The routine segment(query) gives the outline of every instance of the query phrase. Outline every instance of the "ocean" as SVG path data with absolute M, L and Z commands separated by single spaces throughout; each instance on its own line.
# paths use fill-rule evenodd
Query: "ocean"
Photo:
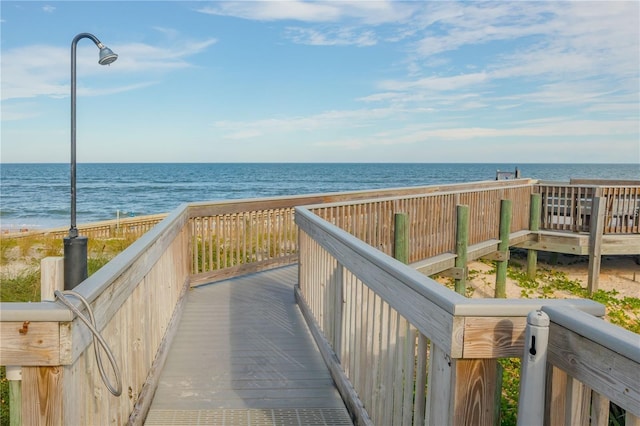
M 77 167 L 77 224 L 113 219 L 117 216 L 135 216 L 169 212 L 185 202 L 224 200 L 416 186 L 489 180 L 495 179 L 497 171 L 513 171 L 518 166 L 522 177 L 556 181 L 567 181 L 572 178 L 640 179 L 640 164 L 421 164 L 317 163 L 144 163 L 140 164 L 124 163 L 79 163 Z M 0 163 L 0 229 L 43 229 L 68 225 L 70 214 L 70 164 L 22 164 Z

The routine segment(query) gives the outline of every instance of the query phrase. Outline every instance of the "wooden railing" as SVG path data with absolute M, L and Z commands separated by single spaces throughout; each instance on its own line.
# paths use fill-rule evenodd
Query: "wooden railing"
M 616 186 L 602 187 L 602 192 L 601 196 L 606 200 L 605 204 L 604 225 L 604 233 L 611 234 L 640 233 L 640 185 L 635 186 Z
M 371 418 L 381 422 L 391 419 L 427 418 L 438 424 L 461 419 L 482 422 L 495 418 L 495 413 L 462 409 L 491 406 L 497 384 L 494 374 L 496 358 L 520 356 L 525 314 L 541 305 L 541 301 L 470 301 L 446 289 L 389 257 L 392 233 L 391 216 L 399 210 L 409 214 L 416 259 L 451 252 L 455 202 L 472 205 L 471 244 L 480 244 L 488 239 L 496 246 L 497 205 L 502 198 L 513 199 L 514 212 L 511 231 L 527 233 L 529 196 L 536 182 L 517 180 L 262 199 L 188 204 L 179 207 L 103 268 L 79 285 L 75 290 L 89 301 L 96 315 L 97 326 L 112 349 L 122 370 L 123 396 L 116 400 L 102 384 L 91 350 L 90 332 L 70 311 L 58 303 L 3 303 L 0 309 L 1 342 L 0 364 L 22 366 L 23 424 L 77 424 L 141 422 L 171 337 L 167 332 L 179 318 L 183 297 L 189 286 L 300 260 L 300 289 L 296 290 L 306 316 L 316 321 L 342 365 L 347 391 L 356 389 L 371 410 Z M 602 306 L 586 301 L 565 302 L 543 301 L 550 304 L 571 305 L 602 316 Z M 424 371 L 429 371 L 429 391 L 425 394 Z M 325 203 L 308 209 L 294 210 L 298 206 Z M 428 407 L 453 407 L 444 411 Z M 343 206 L 328 204 L 347 201 Z
M 1 339 L 0 364 L 7 366 L 21 366 L 22 423 L 26 425 L 49 424 L 124 424 L 134 414 L 140 412 L 139 404 L 150 403 L 150 396 L 142 397 L 149 374 L 162 360 L 156 357 L 172 321 L 179 316 L 178 303 L 189 286 L 189 226 L 186 206 L 170 215 L 105 266 L 73 290 L 89 302 L 95 315 L 96 326 L 112 350 L 120 370 L 123 393 L 120 397 L 112 396 L 102 382 L 93 352 L 92 336 L 88 328 L 63 305 L 51 302 L 31 303 L 3 303 L 0 312 Z M 115 380 L 108 363 L 103 355 L 105 371 Z M 67 296 L 80 310 L 85 309 L 73 296 Z M 61 278 L 62 262 L 61 258 L 55 274 Z
M 368 200 L 352 208 L 359 211 L 339 211 L 329 206 L 324 212 L 336 221 L 350 221 L 353 231 L 373 245 L 384 250 L 389 249 L 389 218 L 393 219 L 393 211 L 412 211 L 415 225 L 411 227 L 414 235 L 425 237 L 418 243 L 424 248 L 424 252 L 416 252 L 417 259 L 427 257 L 432 248 L 430 238 L 438 238 L 422 227 L 419 214 L 430 216 L 432 223 L 438 224 L 440 220 L 452 223 L 452 216 L 441 215 L 441 209 L 455 210 L 455 202 L 468 202 L 477 207 L 474 219 L 481 220 L 499 207 L 500 197 L 510 197 L 518 200 L 517 215 L 513 228 L 523 229 L 528 220 L 528 196 L 531 192 L 531 180 L 522 179 L 511 181 L 491 181 L 461 184 L 376 190 L 326 194 L 315 194 L 293 197 L 283 197 L 189 204 L 189 216 L 191 225 L 192 285 L 210 282 L 239 274 L 254 272 L 268 268 L 296 262 L 298 250 L 297 228 L 294 222 L 294 207 L 320 203 L 324 205 L 347 200 Z M 479 222 L 473 225 L 473 239 L 483 239 L 489 227 Z M 445 198 L 434 195 L 442 192 L 449 193 Z M 481 193 L 483 199 L 481 207 L 478 202 Z M 454 242 L 442 240 L 450 247 Z M 386 199 L 378 203 L 369 200 Z M 392 199 L 388 197 L 407 197 Z
M 547 376 L 547 395 L 545 407 L 545 424 L 592 425 L 622 424 L 633 425 L 640 424 L 640 336 L 594 317 L 572 309 L 560 309 L 546 306 L 541 309 L 550 317 L 549 341 L 547 357 L 549 369 Z M 618 410 L 622 418 L 610 419 L 612 401 L 625 412 Z
M 589 232 L 594 211 L 594 199 L 600 198 L 604 199 L 603 228 L 603 234 L 640 234 L 640 185 L 605 185 L 600 181 L 600 185 L 539 183 L 536 187 L 536 191 L 540 193 L 542 198 L 541 230 L 555 230 L 575 232 Z
M 166 214 L 160 214 L 131 217 L 81 224 L 77 226 L 80 235 L 98 239 L 140 237 L 164 219 L 168 215 Z M 67 236 L 69 231 L 69 226 L 39 230 L 33 230 L 22 232 L 12 232 L 3 234 L 3 238 L 19 238 L 45 236 L 51 238 L 62 238 Z
M 497 358 L 521 357 L 524 349 L 523 335 L 527 313 L 544 305 L 566 308 L 572 307 L 600 316 L 604 314 L 604 306 L 588 300 L 519 300 L 467 299 L 374 248 L 304 208 L 297 208 L 296 215 L 300 238 L 300 281 L 296 293 L 299 303 L 344 398 L 352 412 L 362 424 L 422 424 L 426 418 L 426 424 L 495 424 L 498 410 L 496 398 L 499 387 Z
M 494 187 L 482 187 L 463 190 L 459 188 L 443 188 L 439 191 L 420 195 L 365 200 L 358 202 L 326 204 L 311 208 L 314 213 L 388 255 L 392 255 L 394 232 L 394 214 L 405 213 L 409 216 L 410 263 L 415 262 L 448 252 L 455 252 L 456 236 L 456 206 L 460 204 L 469 205 L 469 245 L 499 239 L 500 202 L 504 199 L 512 200 L 513 206 L 511 226 L 511 232 L 527 230 L 529 226 L 530 195 L 532 191 L 532 185 L 527 182 L 507 187 L 494 183 Z

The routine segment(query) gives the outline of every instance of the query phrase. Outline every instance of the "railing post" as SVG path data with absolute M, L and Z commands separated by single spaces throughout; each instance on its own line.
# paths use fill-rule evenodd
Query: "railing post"
M 530 200 L 530 216 L 529 227 L 530 231 L 535 232 L 539 231 L 541 218 L 541 195 L 537 193 L 532 193 Z M 527 274 L 529 278 L 534 279 L 537 272 L 537 250 L 529 249 L 527 253 Z
M 495 425 L 500 414 L 496 408 L 500 387 L 500 372 L 499 363 L 494 359 L 454 359 L 431 341 L 430 348 L 426 416 L 425 424 L 434 425 Z
M 588 281 L 588 289 L 590 295 L 598 290 L 598 286 L 601 262 L 601 249 L 604 227 L 605 206 L 606 198 L 599 196 L 593 196 L 590 225 L 589 246 L 589 258 Z
M 494 298 L 506 298 L 506 279 L 508 262 L 510 234 L 512 211 L 512 200 L 501 200 L 500 213 L 499 235 L 500 241 L 498 247 L 498 251 L 503 259 L 496 262 L 496 284 Z
M 55 297 L 54 292 L 57 290 L 64 291 L 64 257 L 48 257 L 41 260 L 41 301 L 55 301 Z
M 407 213 L 396 213 L 394 216 L 394 223 L 395 227 L 394 236 L 394 258 L 406 264 L 408 263 L 409 259 L 409 219 Z
M 468 242 L 469 228 L 469 205 L 456 205 L 456 251 L 455 268 L 458 270 L 462 270 L 460 277 L 455 279 L 455 291 L 460 294 L 465 295 L 466 291 L 467 263 Z
M 545 396 L 547 365 L 546 367 L 550 317 L 542 311 L 532 311 L 527 317 L 527 322 L 523 357 L 522 362 L 517 421 L 517 425 L 529 425 L 534 426 L 543 424 L 545 407 Z

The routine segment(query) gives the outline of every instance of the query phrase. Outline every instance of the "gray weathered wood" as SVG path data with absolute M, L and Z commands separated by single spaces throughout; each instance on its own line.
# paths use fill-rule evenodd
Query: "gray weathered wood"
M 535 232 L 539 231 L 541 218 L 541 195 L 537 193 L 532 193 L 530 199 L 530 212 L 529 227 L 530 231 Z M 527 273 L 528 277 L 534 279 L 537 272 L 537 250 L 533 249 L 529 249 L 527 253 Z
M 601 262 L 602 240 L 604 229 L 604 218 L 606 197 L 594 197 L 593 200 L 589 240 L 589 258 L 588 281 L 588 288 L 590 295 L 598 290 L 598 285 Z
M 595 391 L 607 396 L 618 405 L 640 417 L 640 390 L 637 385 L 640 381 L 640 339 L 638 335 L 577 311 L 571 312 L 555 308 L 542 307 L 552 320 L 549 330 L 548 362 L 564 371 L 572 377 L 582 382 Z
M 286 267 L 190 289 L 183 314 L 166 361 L 150 411 L 150 415 L 156 410 L 199 410 L 219 408 L 341 408 L 346 410 L 326 367 L 295 303 L 293 287 L 297 279 L 297 267 Z

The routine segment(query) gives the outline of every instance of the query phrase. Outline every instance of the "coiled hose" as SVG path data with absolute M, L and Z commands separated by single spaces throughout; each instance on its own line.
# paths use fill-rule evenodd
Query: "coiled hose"
M 115 357 L 104 339 L 96 328 L 95 319 L 93 313 L 89 304 L 85 298 L 76 292 L 69 290 L 61 291 L 57 289 L 54 293 L 55 297 L 79 317 L 78 318 L 84 322 L 93 334 L 94 350 L 97 364 L 103 382 L 109 391 L 115 396 L 120 396 L 122 392 L 121 374 L 116 362 Z M 98 344 L 101 346 L 107 355 L 115 376 L 116 383 L 115 388 L 108 378 L 105 372 Z M 80 300 L 84 305 L 89 315 L 88 319 L 79 309 L 70 302 L 66 296 L 72 296 Z

